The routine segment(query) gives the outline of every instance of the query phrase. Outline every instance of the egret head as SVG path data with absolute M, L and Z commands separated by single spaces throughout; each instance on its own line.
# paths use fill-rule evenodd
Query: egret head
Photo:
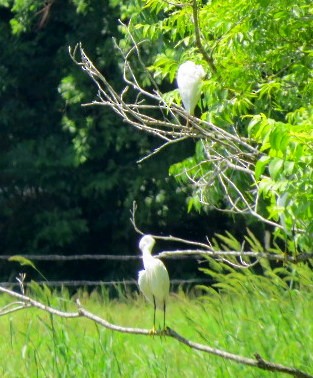
M 205 75 L 205 71 L 201 65 L 197 65 L 191 61 L 187 61 L 179 66 L 177 74 L 177 83 L 178 87 L 182 100 L 184 106 L 187 112 L 193 114 L 195 106 L 199 100 L 202 80 Z
M 151 251 L 155 243 L 155 239 L 150 235 L 144 235 L 141 239 L 139 243 L 139 247 L 142 252 L 148 250 L 151 254 Z

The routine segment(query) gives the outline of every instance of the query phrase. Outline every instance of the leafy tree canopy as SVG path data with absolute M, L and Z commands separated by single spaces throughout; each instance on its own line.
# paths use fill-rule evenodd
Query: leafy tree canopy
M 141 49 L 141 53 L 154 77 L 166 90 L 166 81 L 175 87 L 174 81 L 179 64 L 187 60 L 202 64 L 207 73 L 202 89 L 202 99 L 198 113 L 203 121 L 209 122 L 250 145 L 254 152 L 241 159 L 237 150 L 237 159 L 232 160 L 231 149 L 216 140 L 215 135 L 205 137 L 196 144 L 195 154 L 171 166 L 170 171 L 179 181 L 192 186 L 193 195 L 188 206 L 205 209 L 215 207 L 234 213 L 241 213 L 275 226 L 277 234 L 297 241 L 297 245 L 304 250 L 312 250 L 313 212 L 312 96 L 313 92 L 312 70 L 313 64 L 312 38 L 313 34 L 313 8 L 310 0 L 299 0 L 295 1 L 281 0 L 198 1 L 134 0 L 120 7 L 125 23 L 120 29 L 126 34 L 120 45 L 125 50 L 135 42 Z M 179 101 L 177 90 L 167 91 L 163 95 L 168 104 Z M 150 82 L 148 73 L 141 81 L 148 86 Z M 288 245 L 292 250 L 294 243 Z

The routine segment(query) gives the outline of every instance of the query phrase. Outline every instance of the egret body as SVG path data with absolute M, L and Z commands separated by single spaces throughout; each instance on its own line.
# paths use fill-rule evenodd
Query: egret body
M 151 255 L 152 249 L 155 243 L 155 239 L 150 235 L 144 235 L 139 242 L 139 247 L 142 252 L 144 270 L 139 271 L 138 278 L 138 284 L 141 291 L 148 301 L 152 303 L 154 308 L 153 325 L 155 331 L 156 310 L 157 308 L 163 311 L 163 325 L 165 330 L 166 305 L 168 299 L 170 282 L 168 272 L 163 262 Z
M 187 112 L 192 115 L 194 114 L 194 110 L 199 100 L 201 92 L 201 86 L 202 80 L 205 75 L 205 71 L 201 65 L 197 65 L 191 61 L 187 61 L 180 65 L 178 69 L 177 76 L 176 80 L 177 80 L 178 89 L 182 99 L 183 104 Z

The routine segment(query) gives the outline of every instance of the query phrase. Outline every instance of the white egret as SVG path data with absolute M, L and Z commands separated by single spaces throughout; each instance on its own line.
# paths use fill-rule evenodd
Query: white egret
M 169 276 L 166 268 L 162 261 L 156 258 L 151 255 L 152 249 L 155 243 L 155 239 L 150 235 L 144 235 L 139 242 L 139 247 L 142 252 L 143 260 L 144 270 L 139 271 L 138 278 L 138 284 L 141 291 L 148 301 L 152 303 L 154 308 L 153 325 L 153 332 L 155 331 L 156 309 L 157 308 L 163 312 L 163 325 L 165 330 L 166 305 L 169 293 L 169 287 L 170 285 Z
M 191 61 L 187 61 L 179 66 L 176 79 L 178 87 L 182 100 L 184 106 L 187 112 L 192 115 L 194 114 L 194 110 L 199 100 L 201 92 L 201 82 L 205 75 L 205 71 L 201 65 L 197 65 Z

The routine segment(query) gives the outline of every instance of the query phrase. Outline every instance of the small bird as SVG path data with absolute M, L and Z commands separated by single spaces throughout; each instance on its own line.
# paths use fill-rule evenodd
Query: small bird
M 182 100 L 184 106 L 187 112 L 192 115 L 194 114 L 194 110 L 199 100 L 201 92 L 201 86 L 202 80 L 205 75 L 205 71 L 201 65 L 197 65 L 191 61 L 187 61 L 179 66 L 176 79 L 178 87 Z
M 139 242 L 139 247 L 142 252 L 144 269 L 138 272 L 138 284 L 141 291 L 148 301 L 152 303 L 154 308 L 153 325 L 153 332 L 155 332 L 156 308 L 163 311 L 163 325 L 165 330 L 166 306 L 168 300 L 170 283 L 168 272 L 162 261 L 156 258 L 151 255 L 152 249 L 155 243 L 155 239 L 150 235 L 144 235 Z

